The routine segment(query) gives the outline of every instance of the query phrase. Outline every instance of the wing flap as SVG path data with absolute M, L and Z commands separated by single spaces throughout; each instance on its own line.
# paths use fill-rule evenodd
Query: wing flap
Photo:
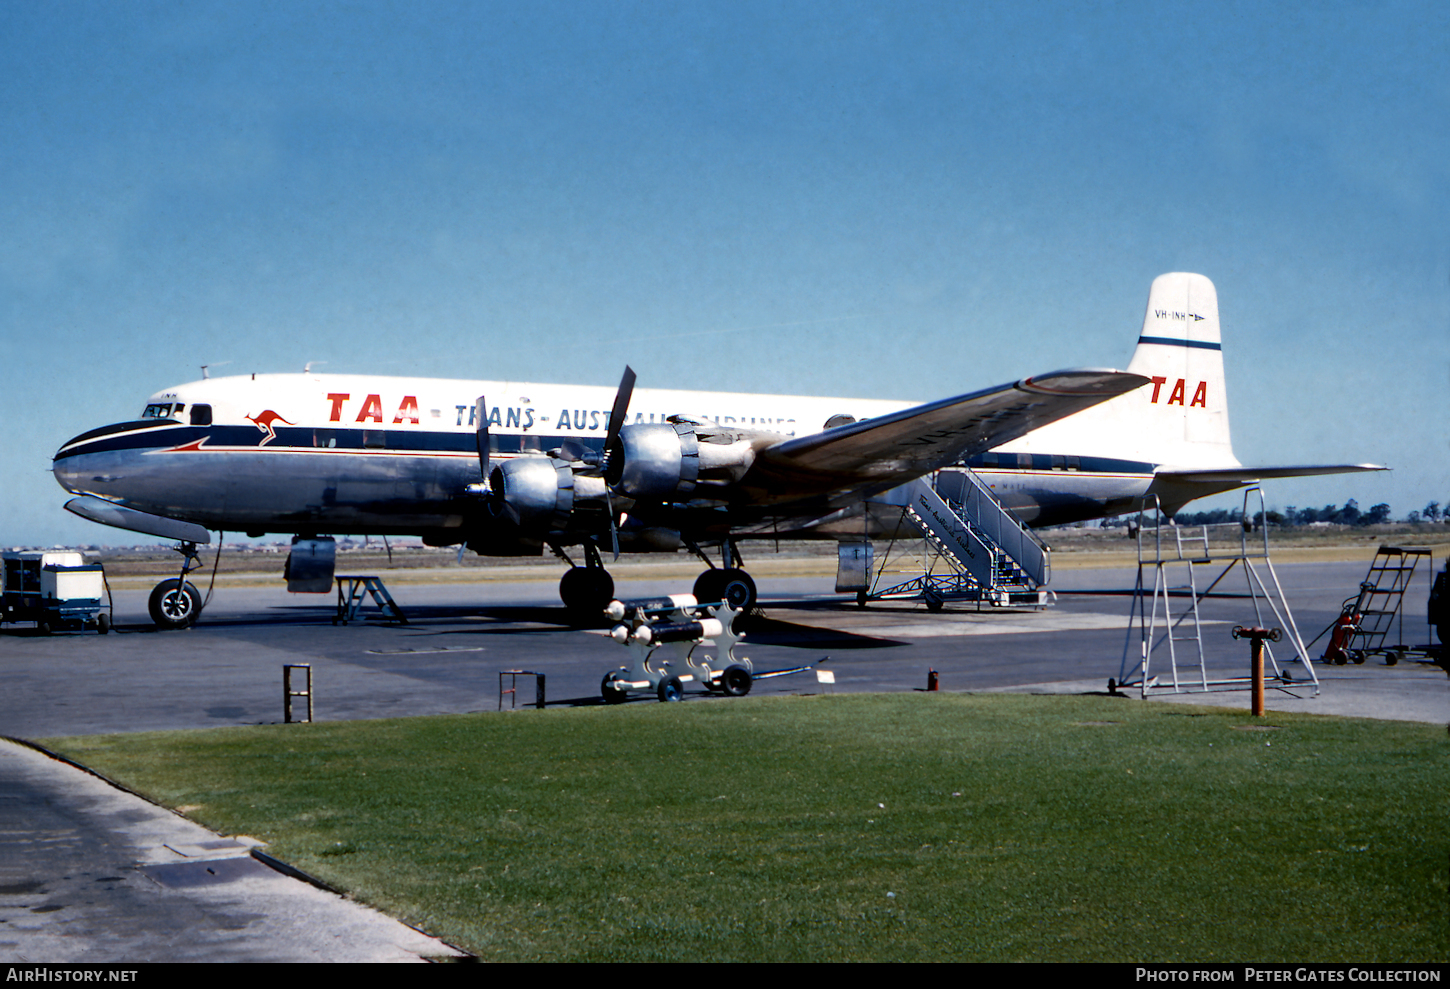
M 1019 437 L 1030 431 L 1147 384 L 1144 376 L 1111 370 L 1081 369 L 1058 371 L 985 390 L 930 403 L 777 443 L 760 452 L 752 469 L 753 479 L 783 495 L 794 489 L 802 494 L 815 493 L 825 488 L 846 489 L 893 486 Z

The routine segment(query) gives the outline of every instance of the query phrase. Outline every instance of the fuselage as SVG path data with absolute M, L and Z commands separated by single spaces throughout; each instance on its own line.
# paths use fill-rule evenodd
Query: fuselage
M 476 398 L 486 397 L 490 461 L 540 455 L 563 446 L 597 453 L 603 446 L 614 390 L 606 387 L 513 382 L 344 375 L 285 374 L 208 378 L 152 394 L 140 418 L 85 432 L 62 445 L 54 457 L 53 472 L 64 489 L 151 514 L 231 532 L 419 535 L 439 545 L 462 542 L 487 521 L 469 487 L 483 481 L 476 444 Z M 1153 481 L 1154 464 L 1062 451 L 1039 453 L 1027 437 L 966 461 L 1024 521 L 1037 526 L 1102 517 L 1135 508 Z M 822 431 L 833 417 L 869 418 L 911 407 L 913 402 L 640 388 L 632 395 L 628 423 L 662 422 L 672 416 L 794 437 Z M 839 537 L 834 523 L 795 518 L 785 509 L 771 523 L 776 534 L 823 538 Z

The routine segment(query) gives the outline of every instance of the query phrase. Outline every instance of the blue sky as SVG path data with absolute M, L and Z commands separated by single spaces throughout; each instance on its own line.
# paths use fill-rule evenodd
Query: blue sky
M 1218 286 L 1236 453 L 1247 464 L 1380 461 L 1393 474 L 1271 483 L 1272 506 L 1389 502 L 1396 516 L 1450 497 L 1450 125 L 1450 6 L 1432 3 L 1357 4 L 622 2 L 560 3 L 11 3 L 0 5 L 0 272 L 2 544 L 131 540 L 65 514 L 48 462 L 59 443 L 86 428 L 135 416 L 149 393 L 230 361 L 216 373 L 322 370 L 614 384 L 627 361 L 646 385 L 930 400 L 1062 367 L 1127 365 L 1152 277 L 1172 269 L 1206 273 Z

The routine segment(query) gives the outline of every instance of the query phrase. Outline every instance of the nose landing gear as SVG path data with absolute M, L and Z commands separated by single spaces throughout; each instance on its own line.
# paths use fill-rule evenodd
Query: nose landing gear
M 172 578 L 156 584 L 149 598 L 148 609 L 153 621 L 160 629 L 178 629 L 187 627 L 194 623 L 201 610 L 201 597 L 193 584 Z
M 195 586 L 186 580 L 187 573 L 201 565 L 195 542 L 183 541 L 176 549 L 184 558 L 179 576 L 162 581 L 155 586 L 148 600 L 148 610 L 153 621 L 160 630 L 182 629 L 194 624 L 201 612 L 203 601 Z

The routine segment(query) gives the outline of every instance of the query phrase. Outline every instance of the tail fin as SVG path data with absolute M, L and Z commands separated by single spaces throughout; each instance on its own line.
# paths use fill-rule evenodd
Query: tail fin
M 1148 385 L 1046 427 L 1000 449 L 1005 451 L 1080 454 L 1186 468 L 1228 468 L 1240 466 L 1233 454 L 1229 430 L 1217 300 L 1213 283 L 1201 274 L 1171 273 L 1159 276 L 1152 282 L 1141 335 L 1127 370 L 1152 379 Z
M 1158 463 L 1188 466 L 1236 466 L 1230 436 L 1217 299 L 1213 283 L 1201 274 L 1171 273 L 1157 277 L 1151 287 L 1141 335 L 1128 369 L 1153 380 L 1136 394 L 1141 411 L 1140 431 L 1144 442 L 1156 455 L 1146 458 Z

